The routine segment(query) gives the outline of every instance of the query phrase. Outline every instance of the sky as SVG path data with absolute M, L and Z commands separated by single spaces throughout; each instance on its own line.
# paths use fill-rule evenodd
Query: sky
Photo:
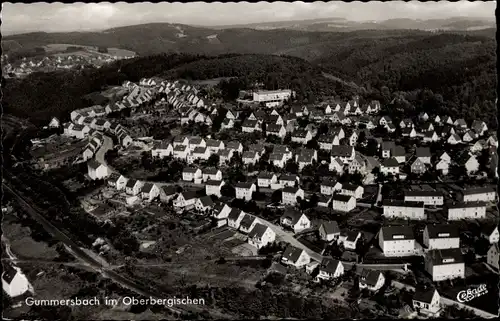
M 161 22 L 208 26 L 309 19 L 338 17 L 354 21 L 384 20 L 398 18 L 426 19 L 447 18 L 462 16 L 486 18 L 493 18 L 497 1 L 421 2 L 416 1 L 404 2 L 400 1 L 384 2 L 353 2 L 332 1 L 328 2 L 304 2 L 212 3 L 197 2 L 185 3 L 108 3 L 110 2 L 65 4 L 59 3 L 43 3 L 21 4 L 3 3 L 1 15 L 2 20 L 1 31 L 6 35 L 37 31 L 56 32 L 102 30 L 122 26 L 156 22 Z

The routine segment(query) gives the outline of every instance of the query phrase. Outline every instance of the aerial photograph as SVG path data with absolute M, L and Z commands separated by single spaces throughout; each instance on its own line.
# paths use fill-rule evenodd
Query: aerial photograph
M 53 3 L 3 3 L 1 31 L 2 235 L 2 320 L 182 320 L 499 319 L 499 262 L 498 161 L 496 1 L 329 2 Z

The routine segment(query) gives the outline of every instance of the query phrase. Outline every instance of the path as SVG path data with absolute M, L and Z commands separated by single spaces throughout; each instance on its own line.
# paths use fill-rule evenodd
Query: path
M 103 135 L 104 139 L 103 143 L 98 150 L 95 155 L 95 160 L 99 163 L 104 165 L 108 167 L 110 171 L 114 173 L 117 172 L 114 168 L 107 164 L 106 160 L 105 159 L 105 155 L 107 151 L 113 149 L 113 141 L 109 136 Z

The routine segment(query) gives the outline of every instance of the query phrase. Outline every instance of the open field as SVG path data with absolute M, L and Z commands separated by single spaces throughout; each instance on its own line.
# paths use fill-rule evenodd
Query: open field
M 136 54 L 135 52 L 123 49 L 115 48 L 108 48 L 108 54 L 114 56 L 120 57 L 122 58 L 127 57 L 131 57 L 136 56 Z

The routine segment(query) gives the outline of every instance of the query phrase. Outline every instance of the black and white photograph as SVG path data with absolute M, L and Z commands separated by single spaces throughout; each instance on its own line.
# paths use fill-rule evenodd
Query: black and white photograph
M 499 317 L 499 264 L 498 161 L 496 1 L 240 2 L 195 2 L 2 3 L 1 25 L 2 113 L 2 319 L 9 320 L 232 320 L 495 319 Z

